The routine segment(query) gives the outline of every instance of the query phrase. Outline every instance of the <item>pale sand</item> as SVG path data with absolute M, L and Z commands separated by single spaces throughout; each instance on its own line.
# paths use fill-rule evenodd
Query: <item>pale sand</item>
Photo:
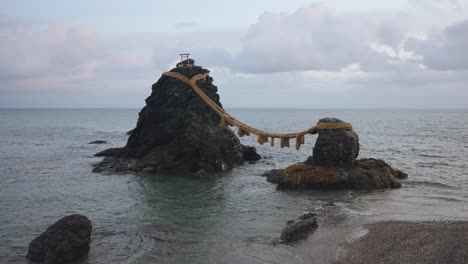
M 338 260 L 332 263 L 339 264 L 368 263 L 374 264 L 378 263 L 413 264 L 428 263 L 432 264 L 445 263 L 449 264 L 468 263 L 468 222 L 425 221 L 423 222 L 399 221 L 385 221 L 365 225 L 356 232 L 357 237 L 341 244 L 339 252 Z

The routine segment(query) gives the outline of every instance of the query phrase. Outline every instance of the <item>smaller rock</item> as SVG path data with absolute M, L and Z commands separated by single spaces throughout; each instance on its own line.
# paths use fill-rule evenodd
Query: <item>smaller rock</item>
M 242 158 L 243 156 L 244 161 L 257 161 L 261 159 L 262 158 L 257 152 L 255 147 L 242 145 L 241 148 Z
M 27 258 L 34 262 L 37 262 L 49 264 L 60 264 L 73 261 L 88 254 L 92 227 L 90 220 L 86 216 L 75 214 L 64 217 L 51 226 L 43 233 L 32 241 L 29 246 Z
M 310 212 L 301 216 L 296 220 L 289 220 L 286 226 L 283 230 L 280 238 L 282 243 L 294 243 L 304 239 L 310 234 L 317 229 L 318 225 L 317 223 L 316 214 Z
M 123 148 L 110 148 L 105 150 L 104 150 L 97 153 L 93 156 L 100 157 L 113 157 L 117 156 L 121 152 Z
M 95 140 L 97 141 L 93 141 L 88 144 L 107 144 L 107 142 L 103 140 Z

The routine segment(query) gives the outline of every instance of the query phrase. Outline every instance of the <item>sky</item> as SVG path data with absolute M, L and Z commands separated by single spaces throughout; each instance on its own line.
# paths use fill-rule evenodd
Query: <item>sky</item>
M 360 0 L 330 0 L 326 1 L 284 0 L 217 1 L 211 0 L 185 1 L 134 0 L 90 1 L 17 0 L 0 2 L 0 108 L 141 108 L 151 92 L 151 86 L 163 72 L 172 69 L 179 60 L 179 53 L 189 52 L 196 64 L 209 69 L 225 107 L 345 108 L 468 109 L 468 0 L 396 0 L 392 1 Z

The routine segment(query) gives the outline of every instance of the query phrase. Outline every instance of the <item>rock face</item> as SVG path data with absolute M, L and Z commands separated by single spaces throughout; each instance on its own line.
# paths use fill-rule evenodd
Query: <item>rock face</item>
M 209 173 L 226 170 L 243 163 L 242 145 L 236 135 L 228 128 L 220 127 L 220 117 L 206 105 L 188 85 L 178 79 L 166 76 L 162 76 L 152 87 L 152 93 L 146 100 L 146 105 L 140 112 L 136 128 L 131 133 L 126 146 L 120 150 L 115 150 L 98 153 L 99 156 L 109 156 L 102 162 L 96 165 L 94 171 L 99 172 L 122 172 L 127 171 L 153 173 L 186 174 L 195 174 L 201 171 Z M 181 63 L 170 71 L 179 73 L 190 79 L 196 75 L 207 73 L 206 69 L 194 65 L 194 60 Z M 217 104 L 222 107 L 218 93 L 211 77 L 197 81 L 197 85 Z
M 306 213 L 297 219 L 288 221 L 286 226 L 283 230 L 281 234 L 280 241 L 287 244 L 294 243 L 307 238 L 309 234 L 316 230 L 318 226 L 317 222 L 316 215 L 312 213 Z
M 398 179 L 404 179 L 408 175 L 398 170 L 394 169 L 388 164 L 381 160 L 373 159 L 364 159 L 356 160 L 359 152 L 359 140 L 357 134 L 353 131 L 337 129 L 338 130 L 318 130 L 319 135 L 313 150 L 313 156 L 309 157 L 304 163 L 295 164 L 284 169 L 274 170 L 265 173 L 269 182 L 276 183 L 281 188 L 297 188 L 301 189 L 322 188 L 342 188 L 366 190 L 393 188 L 399 188 L 401 185 Z M 327 123 L 334 122 L 343 122 L 334 118 L 326 118 L 319 121 Z
M 57 264 L 66 263 L 75 260 L 88 254 L 92 227 L 90 220 L 84 216 L 76 214 L 64 217 L 48 228 L 46 231 L 36 238 L 30 243 L 27 258 L 34 262 L 50 264 Z
M 349 131 L 347 130 L 337 129 L 335 130 L 319 130 L 317 139 L 313 151 L 312 159 L 314 164 L 331 165 L 339 165 L 345 163 L 350 163 L 357 158 L 359 151 L 359 139 L 357 134 L 353 130 Z M 319 123 L 339 123 L 344 121 L 334 118 L 326 118 L 319 120 Z

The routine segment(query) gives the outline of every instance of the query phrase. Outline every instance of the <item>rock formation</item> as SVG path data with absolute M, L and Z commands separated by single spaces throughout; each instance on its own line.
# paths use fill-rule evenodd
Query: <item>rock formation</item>
M 284 169 L 274 170 L 265 173 L 269 182 L 276 183 L 281 188 L 343 188 L 368 190 L 373 189 L 398 188 L 402 186 L 398 180 L 408 177 L 405 173 L 394 169 L 382 160 L 370 159 L 364 159 L 356 160 L 359 152 L 359 139 L 356 133 L 352 130 L 350 131 L 338 129 L 339 130 L 319 130 L 317 140 L 313 149 L 313 155 L 304 162 L 290 166 Z M 326 118 L 318 121 L 324 123 L 333 123 L 342 122 L 341 120 L 333 118 Z
M 136 128 L 131 132 L 126 146 L 120 149 L 112 149 L 101 152 L 95 156 L 107 156 L 104 160 L 95 166 L 93 172 L 132 172 L 182 174 L 200 175 L 229 169 L 243 163 L 244 159 L 254 158 L 251 148 L 244 148 L 237 137 L 230 129 L 220 126 L 220 117 L 207 106 L 191 88 L 191 87 L 178 79 L 166 76 L 162 76 L 152 87 L 152 93 L 146 100 L 146 105 L 140 112 Z M 194 60 L 180 62 L 172 71 L 180 73 L 190 79 L 195 75 L 207 73 L 207 69 L 194 65 Z M 218 93 L 211 77 L 197 81 L 197 85 L 217 104 L 222 107 Z
M 27 258 L 34 262 L 49 264 L 60 264 L 73 261 L 88 254 L 92 227 L 90 220 L 84 216 L 76 214 L 64 217 L 48 228 L 46 231 L 36 238 L 30 243 Z

